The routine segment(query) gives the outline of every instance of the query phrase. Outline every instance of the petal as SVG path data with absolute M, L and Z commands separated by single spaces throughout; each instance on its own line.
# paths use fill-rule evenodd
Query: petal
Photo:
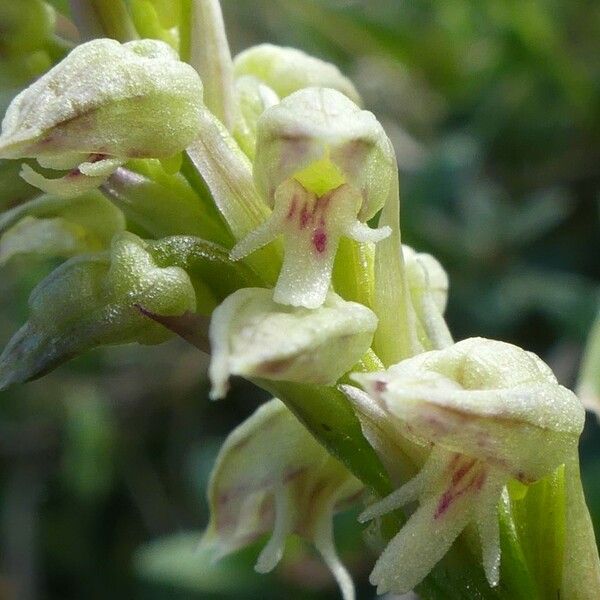
M 285 543 L 288 535 L 293 533 L 296 521 L 298 517 L 294 512 L 294 508 L 289 490 L 282 484 L 274 492 L 274 505 L 275 515 L 273 529 L 270 540 L 260 553 L 255 566 L 255 570 L 260 573 L 267 573 L 274 569 L 281 559 L 285 548 Z
M 335 547 L 333 525 L 333 502 L 326 508 L 321 510 L 321 514 L 314 526 L 313 542 L 338 584 L 344 600 L 355 600 L 356 595 L 353 582 L 351 576 L 340 560 Z

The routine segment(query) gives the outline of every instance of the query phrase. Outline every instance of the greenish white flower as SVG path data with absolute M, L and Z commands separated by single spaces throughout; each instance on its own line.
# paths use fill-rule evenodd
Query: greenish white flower
M 363 520 L 372 519 L 411 502 L 418 501 L 419 506 L 399 533 L 393 538 L 376 563 L 371 579 L 380 592 L 404 593 L 414 588 L 449 549 L 454 540 L 470 522 L 476 525 L 481 542 L 484 569 L 491 586 L 499 583 L 500 552 L 497 507 L 505 485 L 511 478 L 528 485 L 550 474 L 576 455 L 578 438 L 584 425 L 584 413 L 581 403 L 573 393 L 558 384 L 550 369 L 535 355 L 505 343 L 475 338 L 462 341 L 446 349 L 427 352 L 405 360 L 383 372 L 353 375 L 367 394 L 345 387 L 346 392 L 371 434 L 377 436 L 371 424 L 387 420 L 379 429 L 379 434 L 401 437 L 430 450 L 424 466 L 416 476 L 389 496 L 369 507 L 362 515 Z M 567 528 L 571 524 L 567 507 Z
M 202 108 L 202 82 L 192 67 L 179 61 L 176 54 L 167 44 L 154 40 L 142 40 L 121 44 L 113 40 L 99 39 L 78 46 L 62 61 L 13 100 L 4 117 L 0 139 L 0 158 L 36 158 L 42 167 L 70 171 L 61 179 L 48 179 L 24 164 L 22 176 L 31 184 L 56 195 L 73 196 L 102 183 L 121 165 L 130 158 L 168 158 L 181 151 L 198 136 L 200 112 Z
M 345 236 L 361 242 L 377 242 L 390 234 L 389 228 L 373 230 L 365 223 L 380 210 L 386 201 L 396 168 L 389 140 L 372 113 L 362 110 L 340 92 L 324 88 L 307 88 L 293 94 L 265 111 L 258 121 L 258 133 L 254 166 L 254 179 L 258 190 L 273 209 L 271 216 L 259 227 L 238 243 L 232 251 L 232 258 L 240 259 L 283 234 L 285 257 L 274 293 L 275 300 L 283 304 L 316 308 L 325 300 L 340 237 Z
M 337 556 L 333 538 L 333 516 L 335 512 L 357 501 L 365 488 L 343 465 L 329 455 L 298 421 L 279 399 L 274 399 L 265 404 L 230 434 L 222 446 L 213 469 L 208 490 L 210 521 L 200 546 L 210 549 L 215 560 L 250 544 L 271 530 L 273 535 L 258 557 L 255 569 L 262 574 L 271 571 L 282 558 L 287 536 L 297 533 L 314 544 L 339 584 L 344 600 L 353 600 L 355 596 L 352 580 Z
M 369 309 L 358 303 L 344 301 L 334 293 L 330 293 L 322 307 L 312 310 L 281 305 L 272 300 L 272 290 L 260 288 L 245 288 L 234 292 L 213 312 L 209 333 L 212 352 L 209 373 L 212 385 L 211 398 L 221 398 L 226 394 L 230 375 L 320 384 L 332 384 L 359 361 L 369 348 L 377 325 L 377 318 Z
M 361 101 L 359 94 L 351 81 L 341 73 L 337 66 L 307 54 L 300 50 L 288 47 L 283 47 L 265 43 L 248 48 L 237 55 L 234 59 L 234 73 L 236 77 L 250 75 L 257 78 L 276 92 L 279 97 L 283 98 L 301 89 L 311 87 L 321 87 L 334 89 L 342 93 L 359 105 Z

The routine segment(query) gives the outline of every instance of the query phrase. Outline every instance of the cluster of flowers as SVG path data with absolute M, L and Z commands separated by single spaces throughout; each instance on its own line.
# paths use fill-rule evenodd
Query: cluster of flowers
M 177 332 L 210 353 L 211 397 L 225 397 L 230 375 L 244 376 L 278 395 L 229 435 L 216 461 L 209 490 L 211 520 L 203 540 L 218 558 L 274 531 L 255 565 L 260 573 L 273 569 L 281 557 L 287 535 L 297 533 L 312 541 L 337 579 L 345 600 L 354 599 L 353 582 L 334 551 L 332 518 L 335 511 L 359 502 L 369 503 L 360 520 L 374 520 L 407 505 L 409 517 L 381 554 L 370 577 L 380 592 L 405 593 L 419 584 L 463 532 L 475 525 L 485 574 L 491 587 L 500 583 L 499 505 L 508 502 L 507 483 L 525 487 L 564 468 L 564 536 L 556 594 L 565 599 L 597 598 L 600 593 L 598 555 L 579 479 L 577 448 L 585 413 L 576 395 L 558 384 L 548 367 L 536 356 L 510 344 L 478 338 L 454 343 L 443 318 L 449 281 L 439 262 L 400 243 L 397 166 L 392 145 L 374 115 L 361 109 L 358 92 L 336 67 L 292 49 L 261 44 L 231 59 L 217 2 L 199 1 L 194 4 L 192 49 L 188 63 L 165 41 L 96 39 L 83 44 L 12 100 L 2 124 L 0 158 L 37 160 L 38 169 L 24 163 L 21 177 L 44 193 L 0 216 L 0 261 L 31 252 L 71 257 L 39 284 L 30 297 L 30 320 L 15 334 L 0 358 L 0 387 L 34 378 L 91 347 L 132 342 L 157 344 Z M 373 491 L 352 464 L 352 445 L 344 451 L 344 417 L 325 402 L 328 393 L 340 395 L 398 490 L 373 503 Z M 311 397 L 313 412 L 331 434 L 317 432 L 304 407 Z M 59 178 L 48 177 L 48 170 L 63 171 Z

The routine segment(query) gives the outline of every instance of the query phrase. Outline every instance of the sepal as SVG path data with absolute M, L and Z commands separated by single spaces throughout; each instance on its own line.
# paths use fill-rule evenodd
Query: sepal
M 213 313 L 209 332 L 212 350 L 209 372 L 212 385 L 211 398 L 221 398 L 227 393 L 229 376 L 234 375 L 303 383 L 332 384 L 355 364 L 368 351 L 377 323 L 374 314 L 367 308 L 357 303 L 343 301 L 339 296 L 330 292 L 325 303 L 320 308 L 313 310 L 283 306 L 273 301 L 271 289 L 247 288 L 233 292 Z
M 0 158 L 36 158 L 43 167 L 71 171 L 59 180 L 47 178 L 24 166 L 23 175 L 29 183 L 51 193 L 73 196 L 102 182 L 119 166 L 129 158 L 144 157 L 167 158 L 181 151 L 195 139 L 199 130 L 199 116 L 202 105 L 202 83 L 193 68 L 179 61 L 175 53 L 167 44 L 154 40 L 141 40 L 120 44 L 114 40 L 99 39 L 78 46 L 62 61 L 13 100 L 4 117 L 0 139 Z

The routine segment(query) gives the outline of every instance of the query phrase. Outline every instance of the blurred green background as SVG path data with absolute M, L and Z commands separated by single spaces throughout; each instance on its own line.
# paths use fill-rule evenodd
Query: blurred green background
M 584 342 L 599 303 L 600 62 L 600 3 L 590 0 L 222 0 L 233 52 L 262 41 L 294 46 L 337 63 L 351 77 L 395 144 L 401 173 L 403 241 L 437 256 L 449 271 L 451 285 L 448 319 L 456 339 L 478 335 L 511 341 L 542 355 L 565 385 L 573 387 Z M 204 491 L 215 454 L 223 437 L 264 399 L 260 392 L 238 381 L 227 401 L 208 403 L 204 357 L 181 342 L 174 341 L 155 348 L 123 347 L 96 351 L 61 368 L 41 380 L 3 393 L 0 399 L 0 598 L 65 600 L 107 598 L 337 598 L 330 576 L 310 550 L 294 540 L 277 572 L 266 577 L 253 574 L 254 547 L 213 567 L 194 550 L 207 517 Z M 26 317 L 26 299 L 34 284 L 56 264 L 17 258 L 2 268 L 0 279 L 0 343 L 4 344 Z M 374 558 L 366 548 L 350 514 L 338 519 L 340 553 L 359 581 L 359 599 L 375 597 L 366 579 Z M 600 532 L 600 430 L 591 417 L 581 440 L 586 491 L 596 527 Z M 0 195 L 14 205 L 27 193 L 15 177 L 14 166 L 0 163 Z M 14 93 L 14 81 L 0 89 L 0 105 Z

